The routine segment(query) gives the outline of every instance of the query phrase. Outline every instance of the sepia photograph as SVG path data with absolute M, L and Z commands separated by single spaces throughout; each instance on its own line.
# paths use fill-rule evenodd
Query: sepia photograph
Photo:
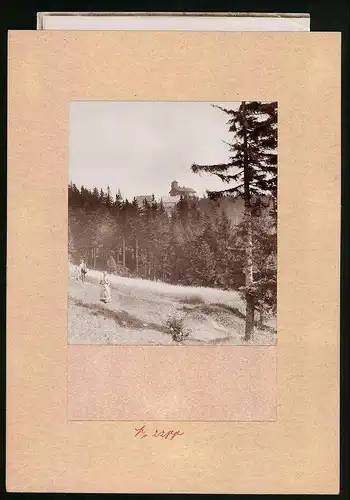
M 277 345 L 277 137 L 278 133 L 277 102 L 245 101 L 235 102 L 71 101 L 69 115 L 68 255 L 68 344 L 147 345 Z

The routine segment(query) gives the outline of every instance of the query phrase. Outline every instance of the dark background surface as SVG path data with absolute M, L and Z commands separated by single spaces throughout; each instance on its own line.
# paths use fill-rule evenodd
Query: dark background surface
M 327 32 L 331 31 L 342 32 L 342 220 L 341 281 L 341 480 L 340 491 L 341 498 L 350 498 L 348 477 L 349 463 L 349 406 L 348 401 L 349 373 L 348 369 L 349 359 L 349 334 L 350 330 L 349 311 L 349 197 L 346 192 L 349 187 L 349 78 L 349 0 L 316 0 L 302 1 L 278 0 L 265 2 L 244 0 L 238 1 L 184 2 L 177 1 L 164 3 L 154 2 L 44 2 L 24 6 L 17 2 L 8 2 L 0 8 L 2 78 L 0 90 L 2 99 L 1 116 L 1 141 L 0 150 L 1 154 L 0 183 L 3 195 L 0 199 L 0 212 L 2 221 L 1 230 L 1 262 L 3 266 L 3 277 L 1 289 L 2 297 L 0 360 L 1 393 L 0 394 L 1 412 L 0 497 L 36 496 L 36 494 L 5 493 L 5 413 L 6 387 L 5 383 L 6 371 L 6 278 L 6 185 L 7 141 L 6 137 L 7 123 L 7 30 L 36 30 L 36 12 L 249 12 L 308 13 L 311 17 L 311 31 Z M 41 494 L 47 497 L 58 496 L 55 494 Z M 74 495 L 83 497 L 96 495 Z M 68 495 L 59 494 L 62 498 Z M 278 498 L 277 494 L 271 496 Z

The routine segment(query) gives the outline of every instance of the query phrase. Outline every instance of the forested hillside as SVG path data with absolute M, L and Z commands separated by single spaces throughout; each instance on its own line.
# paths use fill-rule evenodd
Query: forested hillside
M 122 199 L 119 192 L 113 200 L 109 187 L 105 190 L 79 188 L 71 183 L 68 188 L 69 196 L 69 255 L 71 262 L 76 263 L 82 258 L 86 259 L 89 268 L 104 270 L 126 276 L 139 277 L 150 280 L 159 280 L 166 283 L 237 290 L 244 285 L 244 230 L 243 223 L 238 223 L 242 207 L 237 203 L 237 210 L 234 209 L 234 201 L 226 198 L 215 201 L 205 197 L 192 199 L 181 198 L 171 216 L 167 215 L 161 203 L 144 201 L 143 207 L 139 207 L 135 199 L 131 202 Z M 255 273 L 256 279 L 265 282 L 264 290 L 260 291 L 261 298 L 269 308 L 275 305 L 276 243 L 276 215 L 265 200 L 257 198 L 254 204 L 253 216 Z

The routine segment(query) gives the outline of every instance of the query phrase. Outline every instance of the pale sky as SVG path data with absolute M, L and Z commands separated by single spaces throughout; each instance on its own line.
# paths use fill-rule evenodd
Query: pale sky
M 119 188 L 123 196 L 131 201 L 134 196 L 152 194 L 157 197 L 168 196 L 171 181 L 177 180 L 181 186 L 192 187 L 201 196 L 207 189 L 214 190 L 230 187 L 215 176 L 193 174 L 190 169 L 192 163 L 207 164 L 226 162 L 229 160 L 229 148 L 223 141 L 232 141 L 232 135 L 228 131 L 227 121 L 230 117 L 210 104 L 217 104 L 230 109 L 236 109 L 240 103 L 230 102 L 221 103 L 211 102 L 160 102 L 74 101 L 70 104 L 69 143 L 69 179 L 79 187 L 83 185 L 87 188 L 97 187 L 105 189 L 109 185 L 114 196 Z

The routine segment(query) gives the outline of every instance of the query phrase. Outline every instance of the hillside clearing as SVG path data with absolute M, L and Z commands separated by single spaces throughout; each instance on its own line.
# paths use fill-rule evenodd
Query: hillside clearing
M 179 345 L 172 340 L 171 332 L 166 324 L 169 317 L 183 319 L 185 328 L 189 333 L 189 337 L 181 344 L 196 345 L 214 344 L 247 345 L 243 340 L 244 330 L 244 303 L 237 292 L 197 287 L 186 287 L 117 276 L 110 276 L 112 301 L 109 305 L 99 301 L 99 286 L 100 272 L 91 270 L 88 274 L 86 283 L 76 282 L 72 277 L 72 268 L 70 273 L 68 297 L 69 301 L 68 316 L 68 344 Z M 254 338 L 248 343 L 254 345 L 276 345 L 275 319 L 271 319 L 263 330 L 256 329 Z

